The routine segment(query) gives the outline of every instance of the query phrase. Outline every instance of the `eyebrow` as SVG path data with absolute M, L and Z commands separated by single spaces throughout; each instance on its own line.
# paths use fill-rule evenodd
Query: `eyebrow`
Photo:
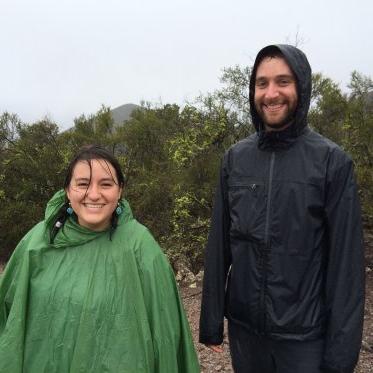
M 282 79 L 287 78 L 285 79 L 295 80 L 295 77 L 293 75 L 287 74 L 283 74 L 275 76 L 275 79 Z M 265 80 L 269 79 L 265 76 L 258 76 L 260 77 L 256 77 L 255 81 Z
M 100 182 L 105 181 L 110 181 L 115 182 L 115 180 L 111 177 L 106 177 L 104 178 L 103 178 L 99 180 Z M 78 178 L 74 178 L 76 182 L 77 181 L 90 181 L 90 178 L 80 177 Z
M 279 79 L 284 78 L 285 78 L 293 80 L 295 80 L 295 77 L 293 75 L 287 74 L 283 74 L 276 77 L 277 78 L 281 78 Z

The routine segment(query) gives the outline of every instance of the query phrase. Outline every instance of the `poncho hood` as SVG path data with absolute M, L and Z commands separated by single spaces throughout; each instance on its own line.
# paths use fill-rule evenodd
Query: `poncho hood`
M 307 127 L 307 116 L 310 104 L 311 92 L 311 68 L 307 59 L 307 58 L 303 52 L 294 46 L 283 44 L 276 45 L 269 45 L 260 50 L 255 60 L 250 79 L 250 89 L 249 96 L 251 117 L 255 128 L 259 135 L 264 131 L 264 124 L 261 118 L 257 112 L 254 104 L 255 84 L 256 74 L 258 66 L 264 55 L 268 53 L 270 49 L 278 49 L 283 55 L 286 61 L 293 72 L 296 78 L 298 99 L 298 103 L 293 122 L 288 131 L 290 135 L 297 136 L 302 133 L 305 127 Z M 277 135 L 277 137 L 281 137 L 281 135 Z
M 101 235 L 105 235 L 109 234 L 108 230 L 100 232 L 93 231 L 78 224 L 74 216 L 68 218 L 56 237 L 52 245 L 54 247 L 61 247 L 76 246 L 90 241 Z M 45 223 L 48 231 L 51 231 L 61 208 L 66 204 L 67 198 L 66 194 L 64 190 L 57 191 L 48 203 L 45 212 Z M 118 219 L 118 226 L 123 224 L 133 219 L 133 215 L 129 204 L 123 197 L 119 202 L 123 212 Z

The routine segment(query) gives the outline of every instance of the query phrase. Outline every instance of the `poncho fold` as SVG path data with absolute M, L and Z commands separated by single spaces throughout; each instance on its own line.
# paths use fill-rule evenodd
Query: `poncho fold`
M 116 373 L 127 372 L 134 373 L 153 373 L 200 372 L 187 320 L 178 293 L 172 270 L 165 256 L 148 230 L 134 219 L 128 203 L 123 199 L 121 204 L 124 211 L 110 240 L 109 231 L 93 232 L 79 225 L 73 217 L 69 217 L 56 236 L 54 242 L 50 245 L 50 230 L 58 211 L 65 201 L 65 194 L 61 190 L 48 203 L 45 220 L 36 225 L 20 242 L 7 265 L 0 282 L 0 373 Z

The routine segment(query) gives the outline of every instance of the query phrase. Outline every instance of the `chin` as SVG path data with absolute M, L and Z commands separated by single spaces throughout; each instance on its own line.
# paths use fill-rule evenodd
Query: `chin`
M 292 122 L 292 119 L 288 117 L 286 117 L 281 120 L 275 121 L 269 121 L 263 120 L 265 127 L 268 130 L 273 130 L 275 131 L 284 129 L 290 126 Z

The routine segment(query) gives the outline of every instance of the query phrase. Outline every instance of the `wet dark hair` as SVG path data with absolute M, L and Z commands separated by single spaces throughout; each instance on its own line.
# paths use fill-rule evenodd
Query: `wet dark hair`
M 266 58 L 282 58 L 286 60 L 285 56 L 284 55 L 278 47 L 274 46 L 270 46 L 268 47 L 263 49 L 258 55 L 255 62 L 255 73 L 256 75 L 256 70 L 260 63 Z
M 111 173 L 109 166 L 109 164 L 115 169 L 115 176 L 111 175 L 113 179 L 118 185 L 121 188 L 123 188 L 125 179 L 119 163 L 115 156 L 104 148 L 98 145 L 88 145 L 81 148 L 70 162 L 67 169 L 63 187 L 65 190 L 69 188 L 75 167 L 78 162 L 86 161 L 92 172 L 92 160 L 103 160 L 107 166 L 108 171 Z M 58 231 L 64 224 L 68 216 L 67 209 L 69 206 L 69 202 L 67 198 L 65 203 L 59 211 L 55 220 L 51 231 L 50 240 L 52 244 Z M 118 221 L 118 217 L 114 210 L 111 220 L 110 240 L 117 226 Z M 90 179 L 88 184 L 86 193 L 87 193 L 91 180 L 91 172 L 90 175 Z
M 64 184 L 63 186 L 65 190 L 69 187 L 72 177 L 74 169 L 77 163 L 81 161 L 87 161 L 91 169 L 91 161 L 94 160 L 100 159 L 104 160 L 106 164 L 110 163 L 115 170 L 119 186 L 123 188 L 124 182 L 124 176 L 121 169 L 120 165 L 118 161 L 112 154 L 102 147 L 98 145 L 88 145 L 83 147 L 82 147 L 71 161 L 67 169 Z

